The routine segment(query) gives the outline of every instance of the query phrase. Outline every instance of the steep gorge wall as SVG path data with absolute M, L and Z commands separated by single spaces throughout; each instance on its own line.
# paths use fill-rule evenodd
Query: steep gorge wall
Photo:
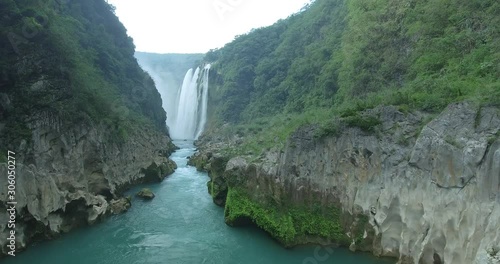
M 80 124 L 68 129 L 61 129 L 61 122 L 58 117 L 40 112 L 29 125 L 32 131 L 32 144 L 28 145 L 25 140 L 16 150 L 16 192 L 15 199 L 17 203 L 16 238 L 18 250 L 26 247 L 31 241 L 55 237 L 76 227 L 94 223 L 109 214 L 121 211 L 120 204 L 123 190 L 134 184 L 145 182 L 159 182 L 167 175 L 172 173 L 176 166 L 168 157 L 175 148 L 165 133 L 146 128 L 128 131 L 129 138 L 124 142 L 111 141 L 110 129 L 105 125 Z M 0 163 L 0 244 L 3 253 L 7 253 L 6 244 L 9 231 L 7 224 L 9 219 L 4 204 L 8 201 L 7 163 Z M 33 157 L 28 160 L 23 157 Z
M 319 139 L 315 136 L 317 128 L 310 126 L 300 129 L 292 135 L 283 151 L 272 151 L 256 160 L 240 157 L 230 159 L 224 169 L 211 165 L 216 161 L 225 161 L 213 150 L 204 150 L 192 159 L 192 163 L 209 170 L 211 181 L 209 186 L 215 201 L 226 206 L 226 223 L 237 224 L 243 220 L 251 220 L 270 233 L 285 245 L 304 242 L 335 243 L 348 246 L 352 249 L 371 251 L 374 255 L 396 257 L 402 263 L 500 263 L 499 249 L 500 245 L 500 196 L 500 143 L 498 136 L 500 125 L 500 114 L 497 108 L 482 107 L 481 109 L 468 103 L 451 104 L 444 112 L 422 127 L 423 122 L 430 117 L 424 114 L 403 114 L 393 107 L 379 107 L 366 113 L 378 116 L 382 122 L 375 133 L 366 133 L 356 128 L 345 128 L 336 136 Z M 311 215 L 319 214 L 328 218 L 328 222 L 309 217 L 302 222 L 312 221 L 313 227 L 304 227 L 296 210 L 297 206 L 328 208 Z M 228 193 L 226 201 L 220 201 L 221 194 Z M 276 224 L 290 228 L 276 228 Z M 331 214 L 335 209 L 341 213 Z M 287 235 L 294 238 L 287 241 Z M 339 234 L 339 226 L 344 234 Z M 262 208 L 266 214 L 260 214 Z

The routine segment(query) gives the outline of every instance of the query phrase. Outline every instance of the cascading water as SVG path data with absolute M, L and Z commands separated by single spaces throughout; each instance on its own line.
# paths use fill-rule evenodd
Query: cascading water
M 178 103 L 177 115 L 175 120 L 175 124 L 171 130 L 171 136 L 176 139 L 194 139 L 197 120 L 197 104 L 198 98 L 197 85 L 197 81 L 200 69 L 198 67 L 193 74 L 193 70 L 189 69 L 185 76 L 180 92 Z
M 189 139 L 187 140 L 197 139 L 203 131 L 207 117 L 208 91 L 208 80 L 210 64 L 207 64 L 202 71 L 198 66 L 193 74 L 193 69 L 188 70 L 185 77 L 177 99 L 177 106 L 178 106 L 173 124 L 170 128 L 170 134 L 172 138 L 177 139 Z M 200 86 L 199 81 L 200 72 L 202 72 L 202 81 Z
M 207 64 L 204 69 L 203 75 L 202 86 L 202 103 L 200 119 L 198 126 L 198 130 L 196 134 L 196 139 L 200 136 L 204 129 L 207 119 L 208 96 L 209 74 L 209 73 L 211 65 Z

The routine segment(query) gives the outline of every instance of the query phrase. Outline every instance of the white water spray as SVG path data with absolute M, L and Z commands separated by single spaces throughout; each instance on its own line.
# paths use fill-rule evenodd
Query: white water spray
M 208 91 L 208 77 L 210 66 L 208 63 L 202 71 L 199 67 L 193 73 L 193 69 L 188 70 L 185 76 L 177 101 L 177 106 L 178 106 L 173 124 L 170 130 L 171 137 L 175 139 L 189 139 L 187 140 L 197 139 L 203 131 L 207 117 Z M 201 70 L 203 75 L 201 85 L 198 85 Z

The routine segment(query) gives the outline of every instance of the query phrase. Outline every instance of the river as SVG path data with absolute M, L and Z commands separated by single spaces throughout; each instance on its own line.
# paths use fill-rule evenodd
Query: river
M 396 262 L 374 258 L 368 254 L 353 253 L 343 248 L 328 248 L 316 246 L 303 246 L 285 250 L 264 232 L 254 227 L 242 228 L 232 228 L 225 225 L 223 218 L 223 208 L 214 205 L 205 185 L 209 178 L 205 173 L 199 172 L 193 167 L 186 165 L 187 157 L 193 154 L 195 150 L 191 142 L 183 141 L 174 143 L 181 148 L 170 157 L 179 165 L 177 171 L 161 183 L 136 187 L 128 192 L 132 195 L 144 186 L 150 188 L 157 196 L 151 201 L 143 201 L 134 197 L 131 209 L 125 214 L 114 216 L 96 225 L 75 230 L 52 241 L 45 241 L 34 245 L 16 256 L 1 259 L 0 263 L 11 264 L 157 264 L 171 263 L 176 264 L 255 264 L 317 264 L 324 263 L 347 264 L 383 264 Z

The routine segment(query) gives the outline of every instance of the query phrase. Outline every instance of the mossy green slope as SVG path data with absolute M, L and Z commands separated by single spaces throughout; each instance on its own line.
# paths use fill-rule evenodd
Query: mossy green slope
M 450 103 L 467 100 L 486 105 L 498 105 L 500 101 L 500 17 L 500 4 L 493 0 L 453 1 L 432 0 L 428 1 L 356 0 L 316 0 L 300 12 L 269 27 L 256 29 L 239 37 L 222 48 L 208 53 L 204 60 L 214 62 L 211 75 L 210 112 L 209 131 L 244 136 L 243 147 L 238 150 L 238 154 L 249 152 L 256 154 L 274 145 L 283 145 L 284 140 L 298 127 L 305 124 L 317 124 L 327 128 L 335 118 L 343 118 L 347 122 L 370 132 L 378 124 L 376 120 L 361 119 L 354 113 L 341 117 L 346 112 L 356 112 L 382 105 L 396 105 L 405 112 L 418 110 L 437 113 Z M 224 129 L 220 129 L 224 123 L 232 124 Z
M 350 245 L 352 239 L 347 236 L 350 227 L 341 219 L 345 218 L 340 209 L 332 205 L 331 206 L 307 205 L 300 206 L 287 203 L 279 205 L 269 202 L 257 201 L 249 196 L 246 190 L 236 187 L 229 187 L 225 207 L 225 220 L 227 224 L 234 226 L 242 225 L 253 223 L 267 232 L 285 246 L 289 247 L 300 244 L 309 243 L 313 241 L 324 241 L 324 243 L 331 243 L 346 246 Z M 357 243 L 363 240 L 363 235 L 366 222 L 360 220 L 353 231 Z
M 134 45 L 131 38 L 127 36 L 126 30 L 114 14 L 114 8 L 103 0 L 81 1 L 77 0 L 61 1 L 52 0 L 44 1 L 21 1 L 5 0 L 0 3 L 0 28 L 8 36 L 0 39 L 0 70 L 2 74 L 0 84 L 0 92 L 8 96 L 10 104 L 2 104 L 0 122 L 5 124 L 5 128 L 0 131 L 0 145 L 15 148 L 22 139 L 29 139 L 31 135 L 27 125 L 33 117 L 34 113 L 48 113 L 61 119 L 65 127 L 83 123 L 105 123 L 114 136 L 110 139 L 119 141 L 128 140 L 127 130 L 132 127 L 148 127 L 166 133 L 165 121 L 166 115 L 161 106 L 161 99 L 152 80 L 139 66 L 134 56 Z

